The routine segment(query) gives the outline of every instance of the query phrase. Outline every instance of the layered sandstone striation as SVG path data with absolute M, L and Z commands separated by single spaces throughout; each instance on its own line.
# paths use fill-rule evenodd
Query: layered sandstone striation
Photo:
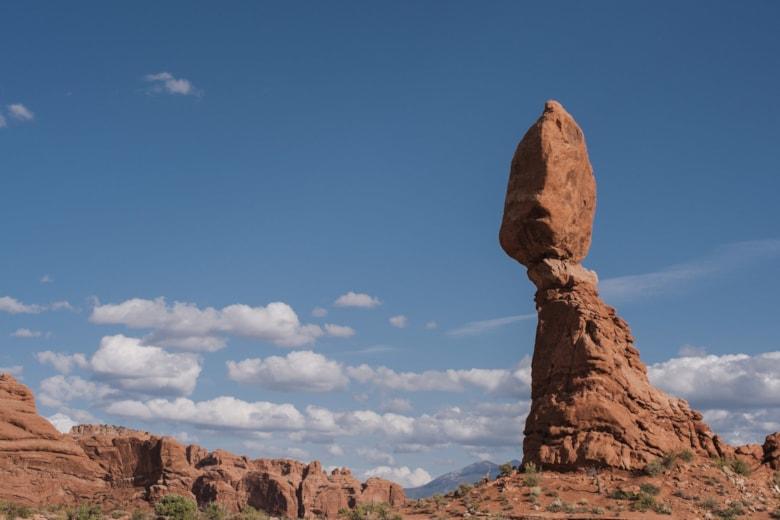
M 149 504 L 163 496 L 174 493 L 190 497 L 202 504 L 217 502 L 233 512 L 249 505 L 276 515 L 292 518 L 336 518 L 341 508 L 352 508 L 361 503 L 382 502 L 400 507 L 405 500 L 402 488 L 394 483 L 374 477 L 362 483 L 344 468 L 326 474 L 318 461 L 306 464 L 292 460 L 249 459 L 220 450 L 210 452 L 197 445 L 185 446 L 174 439 L 125 428 L 100 425 L 77 426 L 67 435 L 63 435 L 37 413 L 32 392 L 9 375 L 0 376 L 0 499 L 33 505 L 71 504 L 86 501 L 126 507 Z
M 665 394 L 651 385 L 627 323 L 599 298 L 597 275 L 580 264 L 589 251 L 596 200 L 596 187 L 583 133 L 573 118 L 556 101 L 548 101 L 543 113 L 519 143 L 512 162 L 499 241 L 506 253 L 527 267 L 530 280 L 535 284 L 538 321 L 532 366 L 532 406 L 525 425 L 524 460 L 552 469 L 567 470 L 591 466 L 636 469 L 669 452 L 686 449 L 713 456 L 728 455 L 728 448 L 702 421 L 702 416 L 684 401 Z

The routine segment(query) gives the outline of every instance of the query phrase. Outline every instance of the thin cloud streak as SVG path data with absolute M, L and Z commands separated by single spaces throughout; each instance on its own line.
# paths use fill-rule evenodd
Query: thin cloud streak
M 727 272 L 747 263 L 774 258 L 780 255 L 780 238 L 730 243 L 720 247 L 710 255 L 668 267 L 656 272 L 634 275 L 628 275 L 605 279 L 600 282 L 600 292 L 605 299 L 612 302 L 634 300 L 653 295 L 668 289 L 678 289 L 681 285 L 705 278 Z
M 448 335 L 458 337 L 463 336 L 476 335 L 511 324 L 536 318 L 536 313 L 516 315 L 486 320 L 469 322 L 462 326 L 451 330 L 447 332 Z

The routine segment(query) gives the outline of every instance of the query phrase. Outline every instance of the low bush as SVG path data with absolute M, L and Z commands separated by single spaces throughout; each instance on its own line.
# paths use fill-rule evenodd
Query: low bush
M 641 492 L 631 505 L 631 509 L 635 511 L 645 512 L 656 507 L 656 503 L 654 497 Z
M 82 504 L 75 508 L 67 511 L 66 516 L 67 520 L 101 520 L 102 516 L 102 511 L 100 506 L 95 504 Z
M 201 517 L 206 520 L 225 520 L 227 513 L 220 505 L 215 502 L 211 502 L 206 506 L 202 509 Z
M 523 467 L 523 473 L 530 474 L 535 474 L 539 472 L 539 468 L 536 464 L 532 462 L 527 462 Z
M 506 477 L 512 474 L 514 470 L 512 464 L 507 462 L 499 466 L 499 476 L 502 477 Z
M 155 514 L 168 520 L 195 520 L 197 517 L 197 506 L 194 501 L 179 495 L 166 495 L 155 504 Z
M 540 480 L 538 475 L 534 474 L 528 474 L 524 477 L 523 481 L 524 485 L 528 487 L 535 487 L 539 485 Z
M 640 491 L 648 495 L 657 496 L 660 492 L 660 488 L 652 484 L 648 483 L 644 483 L 640 485 Z
M 685 462 L 692 462 L 694 458 L 694 455 L 692 451 L 688 449 L 684 450 L 683 450 L 678 453 L 678 457 Z
M 468 484 L 462 484 L 452 493 L 456 496 L 454 497 L 460 498 L 465 497 L 472 489 L 474 487 Z
M 8 520 L 14 520 L 20 518 L 27 518 L 32 515 L 32 511 L 30 508 L 23 506 L 10 502 L 0 502 L 0 513 Z
M 608 496 L 609 498 L 617 500 L 636 500 L 640 497 L 638 494 L 618 488 L 612 491 Z
M 383 503 L 376 504 L 361 504 L 352 509 L 343 509 L 339 511 L 339 515 L 346 520 L 402 520 L 401 516 L 392 512 L 389 506 Z
M 270 516 L 266 513 L 251 506 L 247 506 L 236 514 L 231 517 L 231 520 L 269 520 Z

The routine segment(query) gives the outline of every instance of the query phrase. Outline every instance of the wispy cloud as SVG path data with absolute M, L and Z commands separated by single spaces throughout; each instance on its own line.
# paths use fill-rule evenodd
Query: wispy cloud
M 38 338 L 44 335 L 42 332 L 25 328 L 20 328 L 9 335 L 17 338 Z
M 34 113 L 31 111 L 24 105 L 20 103 L 16 103 L 8 105 L 8 111 L 11 116 L 16 119 L 22 121 L 32 121 L 34 118 Z
M 165 93 L 175 95 L 194 95 L 199 96 L 203 93 L 193 85 L 188 79 L 174 77 L 170 72 L 165 71 L 157 73 L 145 75 L 145 80 L 151 84 L 150 92 L 155 93 Z
M 774 258 L 780 255 L 780 238 L 732 243 L 722 246 L 709 255 L 683 263 L 673 265 L 655 272 L 633 275 L 629 275 L 605 279 L 600 282 L 600 291 L 603 297 L 611 302 L 632 300 L 670 290 L 706 277 L 722 274 L 747 263 Z
M 35 304 L 25 304 L 14 298 L 8 296 L 0 297 L 0 311 L 6 312 L 12 314 L 38 314 L 44 310 L 43 306 Z
M 21 376 L 24 368 L 20 365 L 16 365 L 14 366 L 0 367 L 0 374 L 7 373 L 17 377 Z
M 516 315 L 499 318 L 477 321 L 470 322 L 460 327 L 448 331 L 447 334 L 451 336 L 461 336 L 476 335 L 498 328 L 515 323 L 536 318 L 536 313 Z

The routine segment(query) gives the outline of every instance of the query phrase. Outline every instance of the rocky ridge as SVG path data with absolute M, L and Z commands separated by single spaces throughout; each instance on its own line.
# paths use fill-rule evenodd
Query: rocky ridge
M 381 502 L 400 507 L 405 501 L 403 490 L 396 484 L 376 477 L 360 482 L 346 469 L 338 469 L 328 474 L 317 461 L 308 464 L 286 459 L 250 459 L 220 450 L 210 452 L 197 445 L 183 445 L 173 438 L 123 428 L 100 425 L 77 426 L 67 435 L 63 435 L 37 413 L 32 392 L 8 374 L 0 375 L 0 499 L 35 506 L 96 502 L 115 507 L 147 505 L 165 495 L 174 493 L 190 497 L 202 504 L 216 502 L 234 512 L 248 505 L 274 514 L 292 518 L 336 518 L 341 508 L 352 508 L 361 503 Z

